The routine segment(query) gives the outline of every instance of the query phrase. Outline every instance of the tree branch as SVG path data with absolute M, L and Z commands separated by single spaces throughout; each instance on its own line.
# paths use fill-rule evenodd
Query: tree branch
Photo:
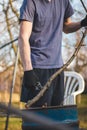
M 12 4 L 12 0 L 9 0 L 9 3 L 13 12 L 16 16 L 18 19 L 19 17 L 19 15 L 15 9 Z
M 87 9 L 83 1 L 81 0 L 80 0 L 86 12 L 87 14 Z

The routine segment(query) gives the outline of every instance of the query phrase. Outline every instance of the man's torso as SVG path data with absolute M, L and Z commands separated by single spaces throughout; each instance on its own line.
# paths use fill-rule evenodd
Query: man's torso
M 32 63 L 34 68 L 60 68 L 63 64 L 61 51 L 61 47 L 62 35 L 63 25 L 65 14 L 66 9 L 68 4 L 68 0 L 52 0 L 49 2 L 46 0 L 27 0 L 28 3 L 32 5 L 33 3 L 35 8 L 34 13 L 33 26 L 32 33 L 30 38 L 31 52 Z M 33 12 L 28 12 L 31 13 Z M 32 4 L 31 3 L 32 1 Z

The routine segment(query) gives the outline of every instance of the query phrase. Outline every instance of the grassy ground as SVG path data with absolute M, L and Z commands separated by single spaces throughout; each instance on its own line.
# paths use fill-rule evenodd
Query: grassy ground
M 78 114 L 80 123 L 80 127 L 85 129 L 86 130 L 87 130 L 87 95 L 82 95 L 81 102 L 82 103 L 78 104 Z
M 8 130 L 21 130 L 21 119 L 17 118 L 10 118 L 9 123 L 9 125 Z M 0 118 L 0 130 L 4 130 L 5 126 L 5 122 L 6 118 Z
M 87 130 L 87 95 L 82 95 L 81 101 L 79 105 L 79 103 L 77 104 L 78 108 L 78 114 L 80 123 L 80 127 L 85 129 L 86 130 Z M 10 118 L 9 123 L 9 125 L 8 130 L 21 130 L 21 128 L 22 120 L 18 118 Z M 5 126 L 5 122 L 6 118 L 0 117 L 0 130 L 4 130 Z

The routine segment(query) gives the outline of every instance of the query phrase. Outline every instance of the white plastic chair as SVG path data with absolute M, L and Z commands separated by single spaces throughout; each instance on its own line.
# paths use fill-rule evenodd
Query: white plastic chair
M 83 77 L 81 76 L 82 75 L 76 72 L 70 71 L 65 71 L 64 74 L 65 75 L 64 78 L 65 85 L 64 100 L 63 105 L 72 105 L 76 104 L 76 96 L 80 94 L 84 91 L 85 85 Z

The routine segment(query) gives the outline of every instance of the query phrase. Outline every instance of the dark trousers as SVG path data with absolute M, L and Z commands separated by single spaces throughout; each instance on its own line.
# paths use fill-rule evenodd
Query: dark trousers
M 57 106 L 62 104 L 64 96 L 64 72 L 62 72 L 54 79 L 49 88 L 44 94 L 36 103 L 31 106 L 33 107 L 40 107 L 45 105 L 50 106 Z M 34 70 L 36 74 L 39 78 L 41 85 L 44 86 L 48 80 L 58 69 L 37 69 L 35 68 Z M 32 89 L 28 90 L 22 85 L 21 100 L 22 102 L 26 102 L 34 97 L 39 92 L 37 92 L 33 90 Z

